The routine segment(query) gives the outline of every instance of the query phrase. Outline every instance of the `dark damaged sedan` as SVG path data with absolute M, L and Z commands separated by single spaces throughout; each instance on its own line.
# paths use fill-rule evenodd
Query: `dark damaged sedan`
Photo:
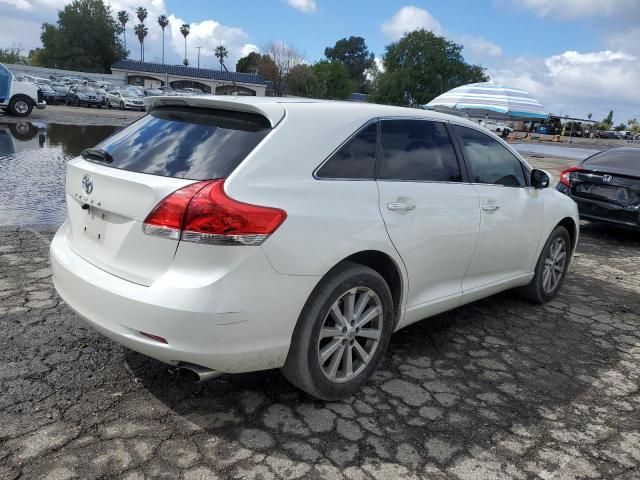
M 640 148 L 626 147 L 620 147 L 600 152 L 561 172 L 560 179 L 556 189 L 569 196 L 578 204 L 580 217 L 587 220 L 607 222 L 622 227 L 640 230 Z

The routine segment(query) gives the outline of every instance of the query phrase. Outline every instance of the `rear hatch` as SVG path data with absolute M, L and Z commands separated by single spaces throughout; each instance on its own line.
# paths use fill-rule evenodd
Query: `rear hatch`
M 125 279 L 143 285 L 150 285 L 168 269 L 174 258 L 179 241 L 145 234 L 142 227 L 144 221 L 157 204 L 174 191 L 197 181 L 227 177 L 253 150 L 272 129 L 271 121 L 260 114 L 220 108 L 226 102 L 216 102 L 217 108 L 192 107 L 183 101 L 180 105 L 166 105 L 155 108 L 146 116 L 107 139 L 68 164 L 66 186 L 68 209 L 67 241 L 74 252 L 99 268 Z

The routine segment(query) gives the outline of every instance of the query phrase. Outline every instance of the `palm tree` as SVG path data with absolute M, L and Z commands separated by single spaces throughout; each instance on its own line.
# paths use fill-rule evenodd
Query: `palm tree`
M 138 7 L 136 10 L 136 15 L 140 22 L 140 23 L 144 25 L 144 22 L 148 15 L 148 12 L 146 8 L 142 7 Z
M 221 69 L 222 71 L 224 59 L 228 56 L 228 51 L 227 49 L 224 45 L 220 45 L 215 48 L 215 55 L 218 59 L 220 63 Z
M 125 50 L 126 52 L 126 24 L 129 20 L 129 15 L 126 11 L 122 10 L 117 13 L 117 17 L 122 26 L 122 29 L 124 45 Z
M 145 38 L 148 34 L 148 29 L 143 23 L 135 25 L 134 29 L 134 33 L 135 33 L 140 43 L 141 48 L 140 59 L 142 61 L 144 61 L 144 40 Z
M 164 65 L 164 36 L 165 28 L 169 25 L 169 21 L 166 15 L 160 15 L 157 21 L 162 30 L 162 62 Z
M 182 63 L 187 67 L 189 63 L 187 57 L 187 36 L 189 35 L 190 31 L 190 25 L 188 24 L 183 24 L 180 28 L 180 33 L 184 36 L 185 44 L 185 57 Z

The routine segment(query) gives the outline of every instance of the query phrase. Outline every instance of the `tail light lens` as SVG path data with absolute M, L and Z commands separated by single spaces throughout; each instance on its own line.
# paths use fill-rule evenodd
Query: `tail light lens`
M 230 198 L 224 191 L 224 179 L 195 183 L 176 191 L 161 201 L 146 218 L 142 229 L 146 234 L 190 242 L 220 245 L 259 245 L 282 224 L 286 217 L 286 212 L 280 209 L 243 203 Z
M 570 176 L 571 172 L 578 171 L 581 169 L 577 166 L 573 166 L 563 171 L 560 174 L 559 182 L 564 185 L 568 187 L 571 187 L 571 183 Z

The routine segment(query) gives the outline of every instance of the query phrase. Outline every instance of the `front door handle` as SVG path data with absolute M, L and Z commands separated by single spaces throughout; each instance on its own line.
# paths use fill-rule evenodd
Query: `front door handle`
M 408 211 L 416 209 L 416 205 L 412 203 L 391 202 L 387 204 L 387 208 L 390 210 L 395 211 Z
M 497 205 L 489 204 L 485 204 L 481 206 L 481 207 L 483 211 L 492 212 L 497 211 L 500 207 Z

